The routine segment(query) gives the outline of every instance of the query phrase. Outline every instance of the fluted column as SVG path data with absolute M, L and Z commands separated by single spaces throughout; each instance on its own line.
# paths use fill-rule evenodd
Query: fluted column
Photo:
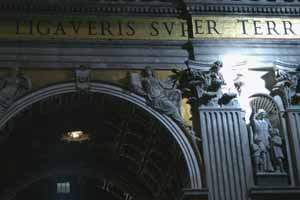
M 295 179 L 296 185 L 300 186 L 300 161 L 299 157 L 300 153 L 300 106 L 297 106 L 287 109 L 288 125 L 289 130 L 288 133 L 289 140 L 291 147 L 291 153 Z
M 209 192 L 209 200 L 244 200 L 248 199 L 248 192 L 253 182 L 252 169 L 250 157 L 249 143 L 246 124 L 243 118 L 243 113 L 241 109 L 237 108 L 229 108 L 199 107 L 200 121 L 200 127 L 203 145 L 203 150 L 206 174 L 207 184 Z

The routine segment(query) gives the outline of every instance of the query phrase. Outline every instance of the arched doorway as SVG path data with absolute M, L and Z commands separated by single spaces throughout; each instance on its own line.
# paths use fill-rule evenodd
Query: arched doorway
M 45 88 L 28 95 L 17 101 L 1 119 L 0 124 L 3 128 L 3 133 L 9 134 L 1 146 L 2 157 L 4 161 L 1 186 L 5 199 L 13 199 L 20 200 L 30 196 L 44 198 L 38 195 L 47 194 L 47 198 L 54 199 L 87 199 L 92 192 L 100 199 L 99 194 L 107 195 L 112 199 L 116 198 L 151 199 L 176 199 L 182 188 L 186 187 L 196 189 L 201 188 L 201 179 L 199 165 L 199 159 L 196 155 L 192 144 L 184 133 L 172 120 L 149 107 L 144 99 L 119 87 L 101 83 L 91 83 L 89 91 L 83 93 L 76 90 L 76 85 L 72 83 L 65 83 Z M 70 131 L 81 131 L 87 134 L 88 140 L 72 141 L 62 139 Z M 93 169 L 94 174 L 102 174 L 101 178 L 85 176 L 81 173 L 69 173 L 73 171 L 82 172 L 85 168 Z M 85 185 L 90 184 L 102 186 L 92 188 Z M 65 194 L 60 195 L 60 187 L 64 188 Z M 103 185 L 109 183 L 109 190 Z M 47 191 L 41 194 L 36 191 Z

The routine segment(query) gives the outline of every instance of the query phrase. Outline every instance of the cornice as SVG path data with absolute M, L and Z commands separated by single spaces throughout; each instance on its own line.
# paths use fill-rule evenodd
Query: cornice
M 241 15 L 245 14 L 250 15 L 271 15 L 300 16 L 300 1 L 296 0 L 216 0 L 67 0 L 63 1 L 55 0 L 1 0 L 0 5 L 0 14 L 20 14 L 24 13 L 37 14 L 60 14 L 99 15 L 125 15 L 166 16 L 182 16 L 182 13 L 194 15 L 201 15 L 205 14 L 218 15 L 226 14 L 235 15 Z
M 186 5 L 186 9 L 189 13 L 193 15 L 210 14 L 222 14 L 241 15 L 245 14 L 252 15 L 283 15 L 296 16 L 300 15 L 300 1 L 289 2 L 282 0 L 266 1 L 268 0 L 242 0 L 238 1 L 230 0 L 204 0 L 200 1 L 192 0 L 185 0 Z
M 300 5 L 300 2 L 297 0 L 183 0 L 184 2 L 189 3 L 193 3 L 208 4 L 206 3 L 213 4 L 226 4 L 243 5 L 271 5 L 275 6 L 290 5 Z
M 144 2 L 138 1 L 106 1 L 102 0 L 98 2 L 97 0 L 75 1 L 75 3 L 69 3 L 72 1 L 67 1 L 63 3 L 57 3 L 56 0 L 54 2 L 44 1 L 36 1 L 36 3 L 28 3 L 32 1 L 27 0 L 22 3 L 16 0 L 9 2 L 5 0 L 4 2 L 0 2 L 0 10 L 1 14 L 9 14 L 13 13 L 20 14 L 26 13 L 35 14 L 51 14 L 55 13 L 60 14 L 72 14 L 103 15 L 111 14 L 126 15 L 137 15 L 160 16 L 176 16 L 180 14 L 180 9 L 178 9 L 175 3 L 167 1 L 148 1 Z

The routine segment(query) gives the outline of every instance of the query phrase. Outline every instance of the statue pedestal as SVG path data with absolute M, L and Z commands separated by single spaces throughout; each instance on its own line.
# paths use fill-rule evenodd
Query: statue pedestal
M 289 178 L 287 173 L 275 173 L 277 172 L 272 173 L 264 172 L 260 172 L 262 173 L 257 173 L 255 177 L 255 181 L 257 186 L 288 186 L 289 184 Z
M 253 184 L 253 178 L 249 142 L 245 120 L 243 119 L 244 114 L 240 108 L 230 107 L 223 108 L 205 107 L 198 108 L 199 113 L 201 137 L 202 137 L 203 152 L 207 182 L 207 186 L 209 191 L 209 199 L 212 200 L 248 200 L 248 193 L 250 188 Z
M 251 188 L 250 192 L 251 200 L 299 200 L 300 198 L 300 188 L 298 187 L 253 187 L 255 188 Z
M 184 189 L 182 192 L 182 194 L 180 200 L 208 200 L 208 191 L 204 189 L 199 190 L 195 189 Z

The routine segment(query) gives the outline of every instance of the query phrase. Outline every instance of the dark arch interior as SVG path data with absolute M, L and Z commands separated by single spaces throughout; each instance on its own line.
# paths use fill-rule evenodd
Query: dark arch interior
M 10 120 L 2 131 L 8 135 L 6 139 L 0 146 L 2 162 L 0 169 L 0 194 L 8 191 L 14 195 L 13 199 L 19 200 L 28 199 L 91 199 L 86 196 L 92 193 L 98 199 L 126 199 L 126 195 L 133 199 L 177 199 L 182 187 L 189 187 L 189 178 L 186 163 L 178 145 L 167 130 L 155 119 L 151 115 L 129 102 L 109 95 L 92 93 L 70 93 L 50 97 L 29 107 Z M 67 131 L 81 130 L 89 135 L 89 140 L 77 141 L 66 141 L 61 139 Z M 68 194 L 61 194 L 57 191 L 59 183 L 70 183 L 72 188 Z M 103 190 L 102 186 L 106 180 L 113 185 Z M 93 176 L 87 176 L 83 173 L 87 168 Z M 98 177 L 94 174 L 102 174 Z

